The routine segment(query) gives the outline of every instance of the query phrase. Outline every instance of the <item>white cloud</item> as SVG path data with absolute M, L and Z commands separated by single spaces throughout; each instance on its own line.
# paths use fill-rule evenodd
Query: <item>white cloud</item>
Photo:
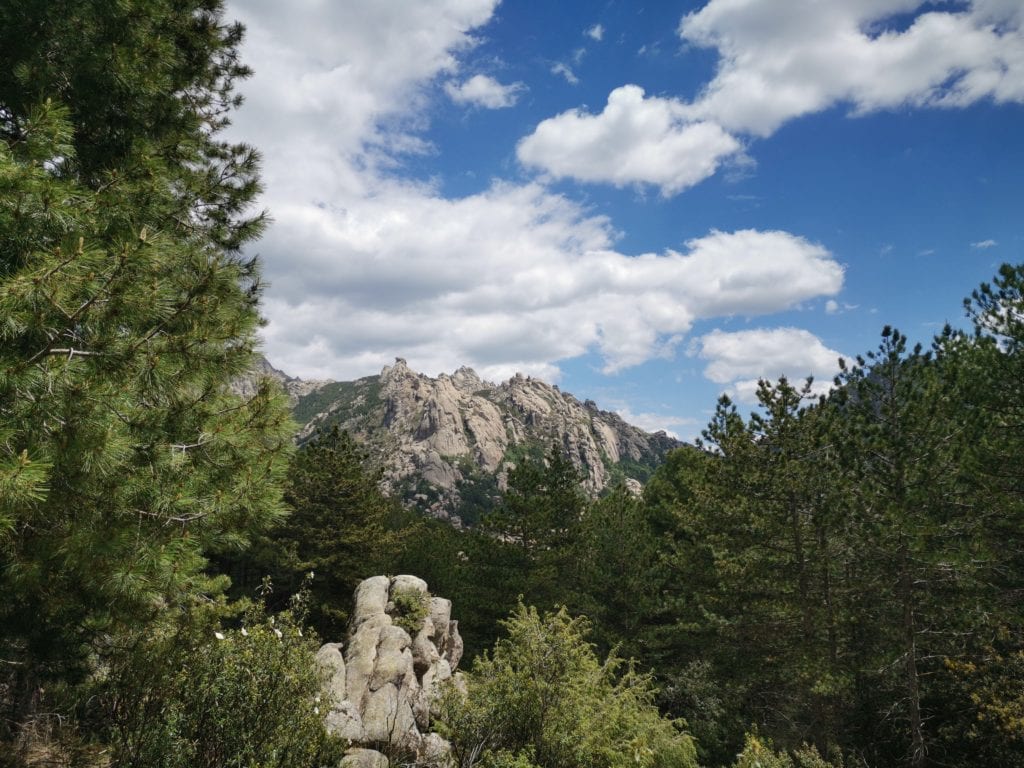
M 694 418 L 647 412 L 634 412 L 625 406 L 613 408 L 619 416 L 628 423 L 651 433 L 663 431 L 673 438 L 692 441 L 698 437 L 703 426 Z
M 683 17 L 678 32 L 684 43 L 716 49 L 720 57 L 717 73 L 693 101 L 645 96 L 639 86 L 627 85 L 611 91 L 606 109 L 597 116 L 578 108 L 545 120 L 519 146 L 520 161 L 555 176 L 595 183 L 657 185 L 665 196 L 677 193 L 714 174 L 726 158 L 741 159 L 739 136 L 767 137 L 790 120 L 846 103 L 854 115 L 903 107 L 959 108 L 987 98 L 997 102 L 1024 102 L 1024 4 L 1016 0 L 976 0 L 967 4 L 903 0 L 711 0 L 702 8 Z M 575 84 L 577 78 L 565 64 L 552 69 Z
M 781 4 L 773 0 L 712 0 L 701 9 L 682 18 L 678 33 L 687 43 L 718 49 L 720 60 L 717 74 L 687 113 L 692 120 L 713 120 L 729 131 L 768 136 L 792 118 L 826 109 L 838 103 L 850 104 L 855 114 L 900 107 L 962 107 L 987 98 L 997 102 L 1024 102 L 1024 6 L 1016 0 L 976 0 L 963 8 L 961 3 L 935 4 L 919 0 L 796 0 Z M 896 27 L 897 15 L 917 13 L 907 28 Z
M 982 250 L 994 247 L 998 245 L 998 242 L 992 239 L 988 239 L 972 243 L 971 247 L 975 249 L 980 249 Z
M 450 81 L 445 84 L 445 91 L 455 103 L 476 105 L 489 109 L 499 109 L 513 106 L 526 88 L 525 84 L 520 82 L 504 85 L 489 76 L 478 74 L 461 83 Z
M 844 272 L 826 249 L 785 232 L 715 232 L 687 243 L 687 251 L 627 256 L 611 249 L 614 236 L 607 221 L 540 187 L 497 184 L 483 194 L 447 201 L 422 188 L 382 186 L 379 194 L 347 203 L 343 212 L 306 206 L 278 210 L 278 221 L 265 246 L 292 254 L 286 269 L 269 274 L 275 290 L 265 306 L 272 321 L 265 334 L 272 359 L 286 370 L 303 375 L 345 377 L 364 374 L 400 354 L 418 369 L 434 374 L 466 363 L 495 379 L 519 371 L 557 380 L 557 362 L 596 350 L 610 373 L 671 352 L 696 319 L 735 314 L 754 315 L 780 311 L 812 297 L 838 292 Z
M 604 33 L 605 31 L 603 25 L 597 23 L 587 29 L 584 34 L 595 41 L 599 42 L 603 40 Z
M 604 110 L 598 116 L 581 110 L 572 110 L 541 122 L 532 134 L 522 140 L 517 149 L 518 158 L 526 165 L 540 168 L 555 177 L 569 177 L 588 182 L 609 182 L 618 187 L 644 183 L 658 186 L 664 195 L 674 194 L 701 181 L 714 173 L 723 159 L 740 152 L 741 143 L 711 122 L 687 122 L 683 116 L 685 106 L 678 100 L 644 96 L 644 90 L 634 84 L 612 90 Z
M 579 84 L 579 79 L 570 67 L 566 64 L 562 62 L 556 62 L 551 68 L 551 73 L 563 77 L 569 84 L 574 85 Z
M 773 381 L 785 375 L 794 386 L 799 387 L 807 376 L 814 376 L 814 393 L 827 392 L 838 369 L 837 360 L 842 354 L 825 346 L 820 339 L 807 330 L 789 327 L 767 329 L 763 328 L 736 332 L 716 330 L 701 337 L 695 346 L 700 357 L 708 361 L 704 372 L 706 377 L 717 384 L 726 385 L 729 392 L 741 402 L 756 403 L 756 393 L 759 378 Z
M 608 220 L 538 183 L 495 182 L 478 194 L 448 199 L 433 186 L 402 179 L 400 160 L 402 152 L 431 151 L 423 142 L 430 84 L 456 77 L 459 53 L 474 45 L 474 31 L 488 20 L 495 4 L 492 0 L 418 0 L 414 2 L 321 4 L 311 0 L 287 5 L 253 0 L 233 10 L 250 28 L 243 58 L 257 69 L 231 135 L 258 145 L 264 152 L 265 202 L 275 221 L 258 247 L 269 286 L 263 308 L 269 322 L 264 331 L 266 354 L 283 370 L 306 377 L 349 378 L 375 372 L 398 355 L 432 375 L 467 363 L 494 380 L 518 371 L 557 381 L 559 361 L 593 351 L 603 358 L 606 371 L 619 370 L 671 352 L 699 318 L 773 313 L 813 298 L 837 294 L 844 272 L 828 249 L 789 233 L 773 231 L 714 232 L 688 242 L 684 250 L 631 255 L 613 249 L 618 235 Z M 682 156 L 675 127 L 652 133 L 631 129 Z M 667 101 L 639 97 L 641 113 L 653 120 L 676 109 Z M 689 178 L 679 169 L 657 182 L 671 188 Z
M 838 303 L 833 299 L 829 299 L 825 305 L 825 310 L 827 314 L 834 314 L 838 313 L 840 307 Z

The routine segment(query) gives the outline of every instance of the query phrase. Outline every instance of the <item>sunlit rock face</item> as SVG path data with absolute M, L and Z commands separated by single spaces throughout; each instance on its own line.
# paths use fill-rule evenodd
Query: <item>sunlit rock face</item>
M 679 442 L 662 432 L 651 434 L 625 423 L 617 414 L 601 410 L 591 401 L 582 402 L 553 385 L 520 374 L 499 385 L 484 381 L 469 367 L 434 378 L 415 372 L 400 358 L 377 375 L 350 382 L 323 383 L 295 399 L 295 416 L 304 425 L 298 439 L 307 440 L 320 428 L 335 423 L 360 440 L 383 471 L 383 486 L 425 511 L 458 522 L 460 503 L 468 485 L 489 478 L 496 491 L 502 489 L 508 472 L 525 453 L 544 455 L 553 445 L 578 469 L 587 491 L 595 495 L 613 483 L 635 480 L 627 485 L 635 487 Z
M 416 756 L 417 765 L 443 765 L 450 748 L 442 737 L 430 731 L 431 717 L 443 683 L 454 678 L 463 649 L 457 621 L 451 619 L 451 601 L 430 595 L 426 582 L 414 576 L 402 575 L 393 577 L 377 576 L 362 581 L 355 591 L 355 604 L 346 641 L 327 643 L 318 652 L 317 661 L 324 673 L 324 700 L 329 708 L 325 715 L 328 730 L 351 744 L 342 766 L 388 768 L 388 755 Z

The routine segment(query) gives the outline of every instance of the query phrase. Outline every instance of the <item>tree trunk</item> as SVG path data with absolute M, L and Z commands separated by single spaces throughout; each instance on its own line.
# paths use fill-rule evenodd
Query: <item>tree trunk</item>
M 911 743 L 910 764 L 913 768 L 921 768 L 925 763 L 926 752 L 925 748 L 920 703 L 919 673 L 917 668 L 916 631 L 913 607 L 913 586 L 906 543 L 902 543 L 900 549 L 900 566 L 899 583 L 900 599 L 902 603 L 906 682 L 907 689 Z

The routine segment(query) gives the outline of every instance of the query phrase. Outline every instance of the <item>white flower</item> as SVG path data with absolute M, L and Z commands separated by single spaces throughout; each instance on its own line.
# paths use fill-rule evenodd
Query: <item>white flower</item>
M 246 628 L 242 627 L 240 631 L 242 636 L 247 638 L 249 634 Z
M 216 639 L 220 640 L 224 640 L 226 639 L 224 634 L 216 630 L 214 634 Z
M 283 635 L 280 629 L 274 628 L 273 630 L 278 639 L 281 639 Z

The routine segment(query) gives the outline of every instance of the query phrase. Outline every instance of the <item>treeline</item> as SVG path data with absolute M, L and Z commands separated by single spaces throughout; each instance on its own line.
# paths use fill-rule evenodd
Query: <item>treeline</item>
M 723 397 L 698 446 L 673 452 L 638 499 L 622 488 L 590 501 L 572 466 L 555 446 L 543 460 L 525 460 L 509 474 L 507 492 L 475 528 L 460 531 L 440 522 L 407 517 L 380 495 L 375 479 L 360 472 L 360 451 L 344 434 L 326 433 L 295 459 L 290 495 L 298 511 L 273 539 L 277 551 L 323 552 L 288 569 L 267 560 L 253 572 L 278 572 L 281 584 L 330 562 L 331 574 L 313 588 L 316 601 L 336 611 L 369 562 L 389 572 L 414 571 L 455 603 L 470 657 L 502 637 L 501 621 L 518 603 L 588 617 L 596 649 L 634 659 L 638 669 L 653 673 L 663 714 L 684 720 L 704 765 L 730 765 L 752 737 L 790 756 L 809 747 L 836 766 L 1024 766 L 1023 470 L 1020 463 L 1024 418 L 1024 267 L 1004 266 L 991 285 L 982 285 L 965 304 L 972 331 L 944 330 L 926 351 L 887 327 L 877 349 L 843 365 L 829 396 L 813 396 L 811 383 L 761 382 L 756 410 L 747 417 Z M 323 621 L 320 631 L 336 634 L 342 623 Z
M 836 764 L 876 766 L 1024 766 L 1024 639 L 1022 619 L 1024 508 L 1021 442 L 1024 431 L 1024 267 L 1004 266 L 992 285 L 982 285 L 965 304 L 973 332 L 944 331 L 926 351 L 887 327 L 876 350 L 843 365 L 830 396 L 812 397 L 810 383 L 760 382 L 756 412 L 746 418 L 724 397 L 697 448 L 675 451 L 636 500 L 620 489 L 591 504 L 575 490 L 569 466 L 554 452 L 544 466 L 522 466 L 511 474 L 506 499 L 478 533 L 434 532 L 431 547 L 448 540 L 450 572 L 424 552 L 415 567 L 456 596 L 481 644 L 490 643 L 491 610 L 501 611 L 519 594 L 538 607 L 562 604 L 593 619 L 597 642 L 634 658 L 660 681 L 662 710 L 687 721 L 705 763 L 724 765 L 741 749 L 745 732 L 756 732 L 787 751 L 808 743 Z

